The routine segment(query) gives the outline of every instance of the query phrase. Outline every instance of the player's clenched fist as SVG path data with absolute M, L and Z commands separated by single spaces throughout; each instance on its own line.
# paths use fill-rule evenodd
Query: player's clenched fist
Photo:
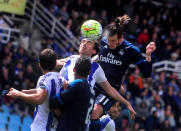
M 156 45 L 155 42 L 151 42 L 147 45 L 146 50 L 146 55 L 150 56 L 152 52 L 153 53 L 156 49 Z
M 11 88 L 7 95 L 8 96 L 15 98 L 17 98 L 19 95 L 20 93 L 21 92 L 13 88 Z

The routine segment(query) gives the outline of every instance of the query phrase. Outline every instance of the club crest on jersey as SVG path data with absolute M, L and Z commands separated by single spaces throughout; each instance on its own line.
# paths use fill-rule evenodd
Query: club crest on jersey
M 122 49 L 120 49 L 119 54 L 122 55 L 124 54 L 124 50 Z
M 107 49 L 108 46 L 106 45 L 103 47 Z

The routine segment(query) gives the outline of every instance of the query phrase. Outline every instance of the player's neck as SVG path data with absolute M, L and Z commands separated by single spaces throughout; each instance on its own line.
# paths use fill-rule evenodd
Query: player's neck
M 44 75 L 50 72 L 54 72 L 54 70 L 46 71 L 48 70 L 42 70 L 43 75 Z
M 76 74 L 75 79 L 87 79 L 87 77 L 84 77 L 78 76 Z
M 88 56 L 90 55 L 82 54 L 78 54 L 81 56 L 79 57 L 86 56 L 91 58 L 92 55 Z

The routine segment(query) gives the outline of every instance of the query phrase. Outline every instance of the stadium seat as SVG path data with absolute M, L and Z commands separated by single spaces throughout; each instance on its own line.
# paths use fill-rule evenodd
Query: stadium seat
M 24 117 L 22 125 L 26 125 L 26 126 L 30 127 L 30 126 L 33 121 L 33 120 L 29 115 Z
M 10 114 L 9 113 L 10 111 L 8 106 L 7 106 L 3 104 L 1 107 L 4 113 Z
M 8 114 L 4 113 L 5 112 L 0 112 L 0 125 L 3 124 L 7 124 L 8 122 L 8 118 L 7 120 Z
M 11 131 L 19 131 L 19 125 L 17 125 L 14 123 L 9 123 L 8 126 L 8 130 Z
M 10 119 L 9 124 L 16 124 L 17 126 L 21 126 L 21 119 L 19 115 L 15 114 L 11 114 L 9 117 Z
M 30 130 L 30 126 L 24 125 L 21 126 L 21 131 L 29 131 Z
M 6 124 L 0 123 L 0 131 L 2 131 L 6 130 Z

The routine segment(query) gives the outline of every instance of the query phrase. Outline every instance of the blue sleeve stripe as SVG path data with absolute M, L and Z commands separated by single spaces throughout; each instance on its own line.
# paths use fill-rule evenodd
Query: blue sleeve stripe
M 135 64 L 137 65 L 143 62 L 146 62 L 146 60 L 143 60 L 143 59 L 139 61 Z
M 142 53 L 140 51 L 137 47 L 133 46 L 131 47 L 134 48 L 138 53 Z
M 105 118 L 107 119 L 103 122 L 102 123 L 101 130 L 102 130 L 106 127 L 110 120 L 109 118 Z
M 66 70 L 64 78 L 67 80 L 69 80 L 68 75 L 69 66 L 71 65 L 71 60 L 68 60 L 65 65 L 64 68 L 65 66 L 65 72 Z
M 88 79 L 90 83 L 92 81 L 93 77 L 94 74 L 97 69 L 98 69 L 99 65 L 95 62 L 93 62 L 91 68 L 91 72 Z
M 60 96 L 60 94 L 59 92 L 56 96 L 58 100 L 61 105 L 64 105 L 64 103 Z

